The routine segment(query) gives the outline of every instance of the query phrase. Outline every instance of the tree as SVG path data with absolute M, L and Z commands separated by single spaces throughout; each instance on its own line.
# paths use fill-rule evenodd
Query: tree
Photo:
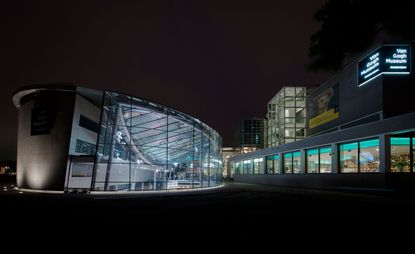
M 407 2 L 402 0 L 394 0 L 393 2 L 385 1 L 349 0 L 328 0 L 314 15 L 313 19 L 321 24 L 320 30 L 311 36 L 310 41 L 309 55 L 312 61 L 308 68 L 313 71 L 323 70 L 326 71 L 335 71 L 341 69 L 345 58 L 354 54 L 359 53 L 365 50 L 374 43 L 376 36 L 383 31 L 399 40 L 404 40 L 406 41 L 415 39 L 415 34 L 413 12 Z

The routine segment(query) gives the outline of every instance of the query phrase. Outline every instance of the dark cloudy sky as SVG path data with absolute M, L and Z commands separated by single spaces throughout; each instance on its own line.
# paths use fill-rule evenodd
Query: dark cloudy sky
M 307 72 L 309 36 L 318 30 L 318 24 L 312 20 L 312 14 L 326 1 L 322 0 L 305 1 L 262 1 L 258 0 L 244 1 L 207 0 L 183 1 L 178 0 L 164 1 L 115 0 L 27 1 L 14 0 L 3 2 L 0 11 L 0 77 L 1 93 L 0 104 L 2 119 L 0 127 L 0 159 L 14 158 L 16 154 L 17 112 L 11 101 L 12 92 L 21 86 L 34 83 L 75 82 L 91 88 L 114 90 L 159 102 L 195 116 L 219 131 L 224 140 L 224 145 L 230 145 L 238 119 L 248 117 L 265 117 L 266 104 L 282 86 L 318 84 L 328 78 L 330 74 Z

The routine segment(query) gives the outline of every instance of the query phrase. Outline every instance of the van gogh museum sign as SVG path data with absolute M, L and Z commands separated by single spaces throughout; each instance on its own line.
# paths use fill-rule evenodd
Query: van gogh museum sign
M 359 61 L 358 66 L 358 85 L 361 86 L 382 74 L 410 74 L 410 45 L 384 45 L 371 52 L 368 56 Z

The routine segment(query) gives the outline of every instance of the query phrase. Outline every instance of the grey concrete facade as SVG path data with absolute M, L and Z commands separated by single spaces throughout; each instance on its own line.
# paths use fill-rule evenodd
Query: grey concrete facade
M 67 163 L 74 106 L 75 98 L 75 91 L 70 91 L 60 92 L 44 91 L 31 98 L 20 107 L 18 115 L 18 129 L 17 162 L 17 186 L 21 188 L 36 189 L 61 190 L 65 180 L 66 168 Z M 31 130 L 34 120 L 33 111 L 37 109 L 46 110 L 48 116 L 52 122 L 50 128 L 47 133 L 40 135 L 31 135 Z

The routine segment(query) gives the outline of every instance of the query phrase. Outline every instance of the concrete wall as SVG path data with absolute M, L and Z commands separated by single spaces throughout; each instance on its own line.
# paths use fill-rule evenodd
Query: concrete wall
M 375 113 L 383 110 L 383 117 L 388 117 L 403 113 L 415 111 L 415 106 L 413 100 L 415 78 L 414 73 L 415 67 L 412 63 L 410 75 L 382 75 L 359 87 L 358 84 L 358 59 L 357 59 L 336 75 L 311 92 L 307 98 L 308 114 L 311 110 L 311 104 L 314 98 L 329 88 L 337 84 L 339 85 L 339 118 L 311 129 L 308 128 L 307 135 L 312 135 L 326 131 Z M 370 53 L 373 49 L 371 49 L 361 55 L 365 56 Z M 413 49 L 410 56 L 414 59 L 415 53 Z M 366 121 L 378 120 L 372 117 Z M 312 114 L 306 115 L 310 118 Z
M 76 145 L 76 140 L 78 139 L 92 144 L 96 144 L 97 140 L 97 133 L 82 127 L 79 124 L 79 120 L 81 114 L 90 119 L 94 121 L 98 124 L 100 119 L 100 112 L 101 112 L 100 108 L 90 102 L 81 96 L 80 95 L 76 95 L 75 107 L 74 112 L 72 126 L 72 131 L 71 135 L 70 144 L 69 155 L 83 155 L 75 151 Z
M 75 97 L 75 93 L 71 92 L 49 91 L 43 91 L 36 93 L 33 97 L 28 99 L 19 109 L 18 116 L 18 134 L 17 157 L 17 185 L 21 188 L 49 190 L 63 190 L 68 158 L 69 145 L 73 115 Z M 31 127 L 32 109 L 41 108 L 53 112 L 53 123 L 48 133 L 37 135 L 31 135 Z

